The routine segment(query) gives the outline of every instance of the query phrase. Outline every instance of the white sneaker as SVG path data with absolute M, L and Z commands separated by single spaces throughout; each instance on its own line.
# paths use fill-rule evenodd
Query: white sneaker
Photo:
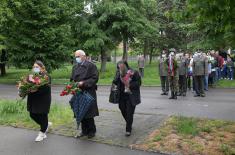
M 41 130 L 38 134 L 38 135 L 35 140 L 37 142 L 39 142 L 45 139 L 46 138 L 47 138 L 46 134 L 41 132 Z
M 52 125 L 52 122 L 48 122 L 48 126 L 45 133 L 47 133 L 49 129 Z

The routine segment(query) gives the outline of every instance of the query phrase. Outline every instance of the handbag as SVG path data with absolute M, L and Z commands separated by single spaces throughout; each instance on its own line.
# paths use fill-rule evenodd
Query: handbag
M 118 104 L 120 99 L 120 92 L 117 86 L 118 85 L 112 84 L 110 92 L 109 101 L 109 102 L 114 104 Z

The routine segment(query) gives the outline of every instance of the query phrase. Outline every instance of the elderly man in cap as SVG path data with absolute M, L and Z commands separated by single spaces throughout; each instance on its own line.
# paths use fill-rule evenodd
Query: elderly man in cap
M 178 96 L 186 96 L 187 88 L 187 81 L 188 65 L 187 60 L 186 60 L 184 52 L 183 54 L 182 52 L 179 56 L 178 62 L 179 70 L 178 68 L 179 74 L 179 92 Z
M 77 136 L 79 137 L 88 136 L 88 138 L 93 138 L 95 135 L 96 131 L 96 127 L 94 119 L 94 117 L 99 115 L 97 103 L 97 99 L 96 94 L 98 78 L 98 71 L 96 65 L 95 65 L 91 62 L 86 60 L 86 55 L 84 51 L 82 50 L 77 50 L 75 53 L 76 64 L 74 66 L 72 70 L 71 81 L 77 82 L 80 89 L 87 92 L 94 98 L 93 102 L 91 106 L 88 110 L 85 116 L 81 122 L 81 126 L 82 132 Z
M 168 73 L 168 67 L 166 63 L 167 57 L 167 51 L 165 50 L 163 50 L 161 55 L 160 57 L 159 64 L 158 68 L 159 66 L 159 72 L 161 83 L 162 91 L 161 95 L 168 95 L 169 89 Z
M 196 54 L 195 55 L 193 59 L 193 66 L 192 64 L 193 70 L 193 74 L 195 82 L 195 87 L 196 95 L 195 93 L 194 97 L 202 96 L 200 97 L 205 97 L 204 88 L 204 79 L 205 75 L 208 75 L 208 59 L 204 56 L 203 55 L 202 51 L 200 51 Z

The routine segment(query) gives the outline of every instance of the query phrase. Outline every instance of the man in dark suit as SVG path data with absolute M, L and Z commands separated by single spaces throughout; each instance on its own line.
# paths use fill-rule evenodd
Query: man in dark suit
M 99 115 L 97 103 L 97 98 L 96 94 L 98 78 L 99 78 L 98 73 L 97 67 L 91 62 L 86 60 L 86 56 L 85 52 L 81 50 L 77 50 L 75 53 L 76 62 L 77 62 L 73 68 L 71 78 L 71 80 L 77 82 L 80 89 L 87 92 L 96 100 L 92 101 L 94 102 L 88 110 L 85 116 L 81 122 L 81 125 L 82 131 L 78 137 L 88 136 L 88 138 L 90 138 L 94 137 L 96 132 L 96 128 L 95 124 L 94 117 Z

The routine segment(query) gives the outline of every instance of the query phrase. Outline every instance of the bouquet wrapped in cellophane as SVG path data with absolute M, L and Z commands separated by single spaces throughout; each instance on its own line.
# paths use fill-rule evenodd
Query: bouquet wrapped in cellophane
M 23 98 L 25 98 L 28 94 L 32 92 L 36 92 L 39 88 L 45 85 L 49 85 L 49 77 L 47 75 L 35 74 L 29 74 L 29 75 L 22 77 L 21 77 L 20 81 L 16 82 L 19 84 L 17 84 L 18 90 L 18 95 Z

